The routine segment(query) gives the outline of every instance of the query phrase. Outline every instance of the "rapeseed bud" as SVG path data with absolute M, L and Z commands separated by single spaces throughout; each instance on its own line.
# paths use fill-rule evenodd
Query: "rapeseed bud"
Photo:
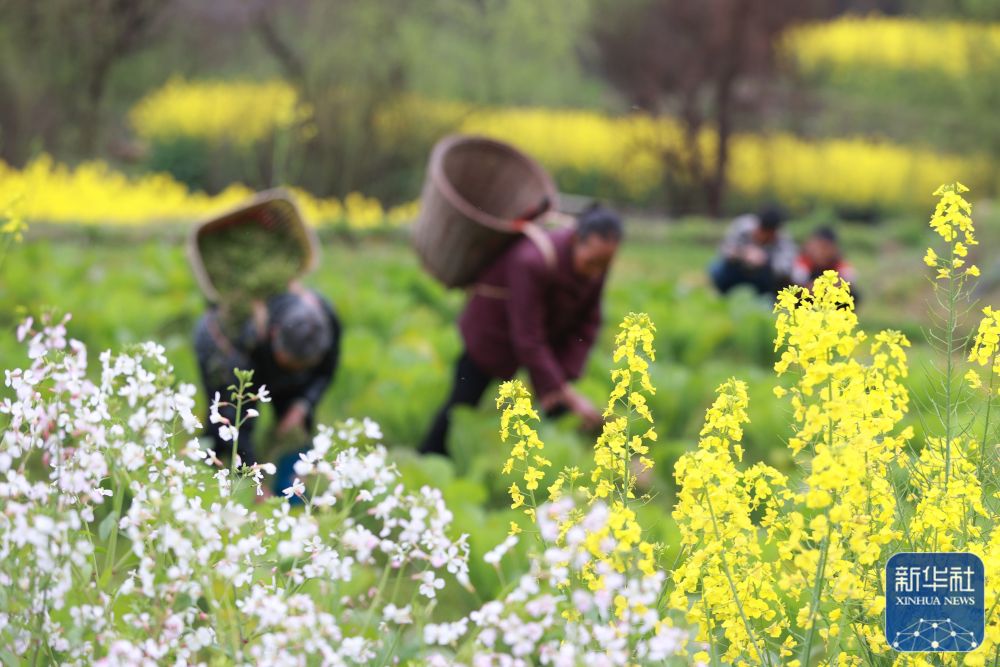
M 595 499 L 608 498 L 614 492 L 619 490 L 622 503 L 634 498 L 635 474 L 633 468 L 633 459 L 640 473 L 653 467 L 653 462 L 648 456 L 649 444 L 657 439 L 652 416 L 647 404 L 646 396 L 656 394 L 649 377 L 649 364 L 656 359 L 653 344 L 655 327 L 647 315 L 633 313 L 626 316 L 615 339 L 614 362 L 620 365 L 610 373 L 614 384 L 604 413 L 605 425 L 595 447 L 594 456 L 595 466 L 590 477 L 593 488 L 583 490 Z M 633 431 L 636 421 L 646 425 Z

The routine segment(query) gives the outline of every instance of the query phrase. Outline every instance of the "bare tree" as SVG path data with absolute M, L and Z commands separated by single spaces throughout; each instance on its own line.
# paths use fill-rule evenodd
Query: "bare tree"
M 404 0 L 298 0 L 280 5 L 263 4 L 252 14 L 251 29 L 286 77 L 296 87 L 310 114 L 311 136 L 304 147 L 304 170 L 295 180 L 315 192 L 340 195 L 362 189 L 386 198 L 399 197 L 399 183 L 416 163 L 421 165 L 430 146 L 444 128 L 436 120 L 417 117 L 405 111 L 410 85 L 410 53 L 400 35 L 400 27 L 422 11 Z
M 740 103 L 749 103 L 768 89 L 762 83 L 775 73 L 776 45 L 782 33 L 794 23 L 818 16 L 826 4 L 825 0 L 631 0 L 625 2 L 606 1 L 596 10 L 591 32 L 595 47 L 596 65 L 604 76 L 632 104 L 654 116 L 670 113 L 679 117 L 683 131 L 682 143 L 664 142 L 657 146 L 664 169 L 664 187 L 673 207 L 685 209 L 694 207 L 693 192 L 699 192 L 704 206 L 711 215 L 719 215 L 725 198 L 729 145 Z M 705 129 L 715 138 L 707 155 L 701 142 Z
M 127 58 L 151 44 L 159 16 L 174 0 L 47 0 L 35 2 L 0 0 L 0 95 L 4 100 L 0 114 L 0 155 L 9 160 L 22 161 L 37 147 L 55 151 L 70 145 L 80 156 L 93 154 L 100 142 L 103 122 L 103 108 L 113 70 Z

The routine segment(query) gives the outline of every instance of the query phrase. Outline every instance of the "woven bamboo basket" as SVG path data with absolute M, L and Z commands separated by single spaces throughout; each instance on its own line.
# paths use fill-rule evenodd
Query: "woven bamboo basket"
M 431 153 L 421 200 L 421 211 L 411 233 L 413 244 L 426 269 L 446 286 L 460 287 L 470 285 L 486 266 L 521 233 L 526 223 L 557 207 L 557 192 L 552 179 L 538 163 L 510 145 L 484 137 L 453 135 L 440 140 Z
M 188 258 L 198 283 L 207 299 L 213 303 L 218 302 L 227 290 L 225 286 L 213 284 L 203 258 L 204 241 L 218 231 L 236 226 L 257 225 L 277 234 L 288 235 L 295 239 L 301 251 L 300 266 L 296 278 L 300 278 L 316 268 L 319 257 L 319 244 L 314 230 L 305 223 L 290 193 L 282 189 L 274 189 L 259 193 L 249 202 L 224 214 L 205 221 L 195 226 L 188 238 L 187 249 Z M 284 291 L 289 285 L 275 285 L 275 292 Z

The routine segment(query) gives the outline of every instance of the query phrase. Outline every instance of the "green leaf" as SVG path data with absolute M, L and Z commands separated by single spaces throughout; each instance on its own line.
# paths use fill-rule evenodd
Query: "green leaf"
M 100 522 L 98 529 L 98 537 L 100 542 L 107 542 L 112 530 L 116 528 L 115 513 L 111 512 Z

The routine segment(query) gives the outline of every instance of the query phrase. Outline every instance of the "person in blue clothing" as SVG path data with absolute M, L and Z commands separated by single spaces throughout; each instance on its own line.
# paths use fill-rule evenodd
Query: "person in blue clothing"
M 205 392 L 210 403 L 218 391 L 224 402 L 229 400 L 229 386 L 235 383 L 234 369 L 253 370 L 253 387 L 267 386 L 276 419 L 275 436 L 280 439 L 300 433 L 307 434 L 313 431 L 315 409 L 334 377 L 339 360 L 341 325 L 333 306 L 318 293 L 295 286 L 288 291 L 254 303 L 251 317 L 233 333 L 225 325 L 218 306 L 211 307 L 197 323 L 194 334 L 196 355 Z M 240 428 L 237 453 L 243 463 L 250 465 L 259 462 L 253 439 L 255 420 L 249 419 Z M 297 458 L 297 450 L 278 461 L 273 488 L 278 493 L 291 484 L 294 476 L 293 466 Z M 219 425 L 209 423 L 206 430 L 214 439 L 217 454 L 224 456 L 232 447 L 220 436 Z M 219 411 L 222 417 L 235 424 L 235 407 L 223 405 Z

